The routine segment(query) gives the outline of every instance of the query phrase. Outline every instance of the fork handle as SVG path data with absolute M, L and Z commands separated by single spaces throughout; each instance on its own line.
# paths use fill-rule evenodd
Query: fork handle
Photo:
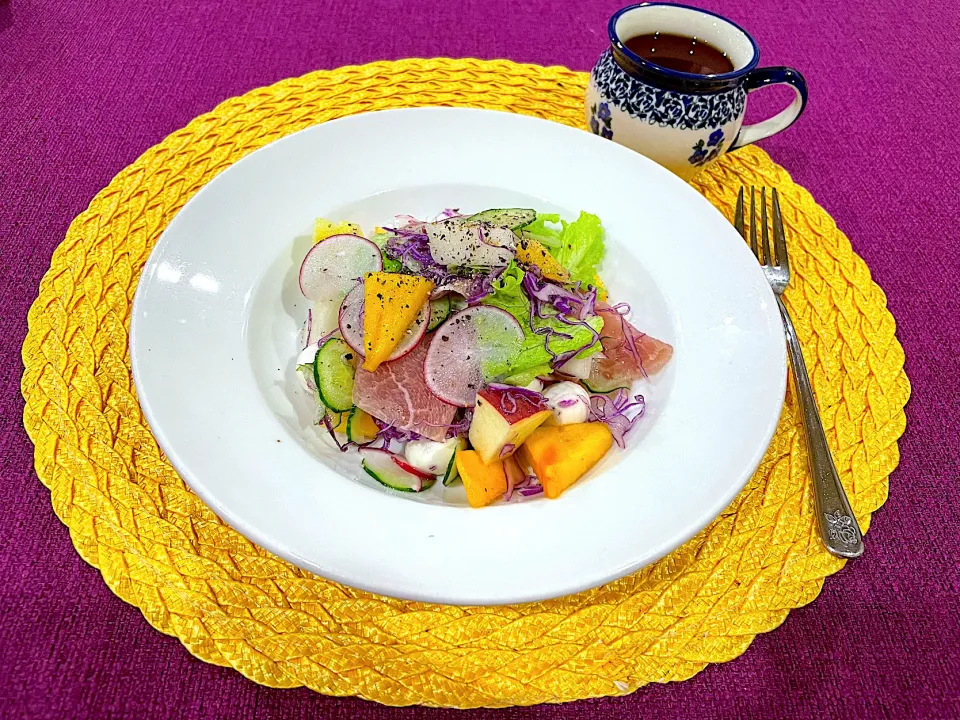
M 855 558 L 860 556 L 864 549 L 861 532 L 837 473 L 826 438 L 796 332 L 782 299 L 776 295 L 785 330 L 789 354 L 800 405 L 809 464 L 813 479 L 816 517 L 821 538 L 829 552 L 836 556 L 844 558 Z

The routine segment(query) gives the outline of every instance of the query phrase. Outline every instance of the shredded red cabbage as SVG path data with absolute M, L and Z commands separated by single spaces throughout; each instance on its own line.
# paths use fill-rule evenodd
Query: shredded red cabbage
M 538 478 L 534 474 L 526 473 L 519 482 L 513 482 L 510 471 L 506 472 L 508 488 L 504 498 L 505 502 L 510 502 L 515 492 L 522 496 L 531 496 L 543 492 L 542 486 L 540 486 Z
M 532 269 L 524 273 L 522 287 L 533 304 L 538 304 L 538 316 L 542 318 L 548 317 L 542 314 L 543 306 L 552 307 L 556 312 L 573 320 L 584 321 L 596 315 L 596 301 L 597 291 L 592 285 L 586 293 L 581 292 L 579 282 L 574 290 L 568 290 L 558 285 L 542 279 L 537 272 Z
M 311 342 L 311 338 L 313 323 L 312 312 L 312 308 L 308 309 L 308 313 L 306 323 L 305 340 L 305 344 L 303 350 L 310 346 Z
M 489 273 L 479 273 L 474 276 L 472 285 L 470 287 L 469 293 L 466 297 L 468 305 L 477 305 L 481 300 L 494 292 L 494 283 L 503 273 L 506 269 L 506 266 L 502 266 L 491 269 Z
M 523 397 L 537 404 L 546 403 L 542 393 L 523 387 L 498 383 L 488 383 L 487 388 L 509 392 Z
M 579 347 L 563 353 L 557 354 L 553 362 L 555 367 L 559 367 L 576 357 L 579 353 L 593 345 L 600 340 L 600 335 L 594 328 L 584 321 L 577 321 L 575 322 L 566 320 L 563 315 L 558 315 L 558 319 L 562 322 L 572 325 L 578 325 L 583 327 L 591 333 L 590 339 Z
M 384 228 L 396 234 L 386 241 L 384 250 L 388 257 L 401 262 L 403 266 L 433 281 L 436 285 L 441 286 L 449 283 L 458 277 L 448 272 L 447 267 L 436 262 L 430 253 L 428 238 L 426 234 L 395 229 Z
M 321 337 L 316 344 L 319 349 L 324 343 L 335 335 L 339 333 L 339 328 L 335 328 Z
M 426 424 L 430 427 L 446 428 L 447 433 L 447 439 L 454 437 L 464 436 L 468 433 L 471 422 L 472 422 L 473 412 L 472 408 L 467 408 L 462 411 L 462 416 L 460 419 L 448 424 Z
M 477 273 L 471 276 L 449 275 L 439 283 L 430 296 L 435 297 L 445 292 L 453 292 L 463 297 L 471 307 L 475 305 L 494 291 L 493 282 L 499 278 L 506 268 L 505 266 L 492 269 L 489 273 Z
M 518 404 L 522 402 L 533 406 L 534 411 L 539 411 L 544 409 L 548 406 L 546 400 L 541 393 L 521 387 L 496 383 L 487 384 L 488 388 L 499 391 L 500 406 L 500 410 L 509 415 L 516 412 Z
M 627 392 L 622 388 L 618 388 L 612 397 L 604 394 L 591 394 L 591 407 L 589 419 L 605 423 L 610 429 L 614 439 L 620 448 L 625 448 L 625 435 L 633 429 L 645 412 L 645 401 L 642 395 L 635 395 L 632 400 Z
M 318 340 L 314 343 L 310 343 L 303 348 L 303 351 L 310 347 L 313 346 L 317 347 L 318 349 L 329 339 L 338 333 L 339 329 L 338 328 L 331 331 L 324 335 Z
M 596 289 L 591 286 L 587 293 L 580 292 L 579 282 L 574 290 L 568 290 L 558 285 L 543 280 L 537 271 L 532 269 L 525 272 L 521 286 L 530 300 L 530 313 L 528 322 L 530 329 L 533 333 L 544 337 L 544 347 L 551 357 L 552 367 L 558 367 L 574 357 L 600 340 L 600 335 L 586 320 L 596 315 Z M 559 354 L 554 352 L 549 344 L 552 338 L 573 339 L 572 335 L 560 332 L 549 326 L 536 326 L 535 319 L 554 319 L 571 326 L 581 326 L 591 333 L 590 340 L 579 347 Z
M 333 424 L 329 416 L 325 412 L 322 419 L 322 422 L 326 428 L 330 436 L 335 444 L 341 452 L 346 452 L 352 443 L 349 441 L 346 443 L 341 443 L 337 437 Z
M 410 215 L 402 214 L 394 217 L 396 227 L 409 231 L 413 231 L 424 232 L 424 230 L 426 223 L 417 219 Z
M 337 436 L 331 417 L 325 412 L 323 416 L 322 421 L 330 436 L 334 443 L 341 452 L 346 452 L 351 447 L 363 448 L 369 446 L 375 442 L 376 438 L 365 443 L 359 443 L 349 440 L 342 444 Z
M 557 331 L 549 325 L 537 326 L 535 322 L 536 318 L 547 319 L 548 316 L 542 314 L 540 306 L 535 298 L 530 297 L 528 325 L 532 333 L 543 337 L 545 351 L 550 355 L 552 364 L 556 365 L 559 356 L 550 346 L 550 340 L 555 337 L 563 339 L 573 339 L 571 335 Z M 522 286 L 526 290 L 526 280 L 527 274 L 525 274 Z
M 384 249 L 388 256 L 399 261 L 407 268 L 433 281 L 439 290 L 443 289 L 453 291 L 465 297 L 469 305 L 474 305 L 494 291 L 493 282 L 500 277 L 506 267 L 495 268 L 490 273 L 478 273 L 466 276 L 451 273 L 446 266 L 436 262 L 430 252 L 428 236 L 423 232 L 406 230 L 402 228 L 383 228 L 394 235 L 386 241 Z
M 516 445 L 509 443 L 504 445 L 501 449 L 499 453 L 499 458 L 503 458 L 510 454 L 516 449 Z
M 536 485 L 534 486 L 526 487 L 518 490 L 519 494 L 525 497 L 535 496 L 544 492 L 542 485 Z
M 380 429 L 372 442 L 380 441 L 381 445 L 381 449 L 388 450 L 392 441 L 403 443 L 421 439 L 421 435 L 413 431 L 405 430 L 388 424 L 375 417 L 373 419 Z

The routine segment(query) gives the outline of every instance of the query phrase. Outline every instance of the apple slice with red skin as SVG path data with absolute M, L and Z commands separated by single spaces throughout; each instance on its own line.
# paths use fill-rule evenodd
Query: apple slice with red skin
M 544 398 L 538 393 L 520 388 L 505 386 L 488 386 L 478 392 L 469 434 L 470 443 L 480 456 L 484 463 L 499 461 L 513 454 L 532 432 L 553 415 Z

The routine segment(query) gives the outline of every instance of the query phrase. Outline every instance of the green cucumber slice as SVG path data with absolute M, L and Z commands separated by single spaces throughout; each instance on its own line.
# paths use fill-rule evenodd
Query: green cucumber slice
M 314 365 L 314 378 L 322 403 L 333 412 L 347 412 L 353 407 L 353 394 L 356 354 L 341 338 L 330 338 L 322 345 L 315 358 Z
M 442 483 L 445 487 L 449 487 L 459 480 L 459 472 L 456 463 L 457 456 L 460 451 L 466 448 L 466 441 L 461 437 L 459 444 L 452 455 L 442 479 Z
M 435 483 L 435 478 L 428 480 L 405 470 L 396 462 L 394 454 L 387 451 L 372 449 L 360 449 L 363 458 L 362 463 L 363 470 L 380 483 L 389 488 L 403 492 L 420 492 L 429 488 Z
M 430 317 L 427 330 L 432 331 L 441 324 L 451 314 L 451 303 L 449 294 L 430 301 Z
M 467 224 L 481 223 L 494 227 L 501 227 L 515 230 L 523 227 L 536 220 L 536 211 L 531 209 L 517 208 L 502 208 L 500 209 L 489 209 L 462 219 Z
M 347 436 L 349 441 L 359 444 L 369 442 L 374 439 L 363 434 L 358 427 L 360 420 L 363 416 L 361 414 L 363 411 L 354 406 L 351 410 L 347 420 Z
M 612 392 L 619 389 L 630 390 L 629 385 L 624 385 L 622 381 L 613 380 L 593 379 L 592 381 L 585 379 L 581 379 L 580 382 L 589 392 L 599 394 L 604 394 Z M 589 384 L 593 381 L 593 385 Z

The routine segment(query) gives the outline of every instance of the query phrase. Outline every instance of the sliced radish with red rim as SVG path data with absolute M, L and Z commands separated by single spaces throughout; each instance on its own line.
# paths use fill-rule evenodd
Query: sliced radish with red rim
M 338 304 L 356 283 L 368 273 L 382 270 L 382 257 L 379 247 L 374 243 L 360 236 L 344 234 L 332 236 L 315 245 L 309 250 L 302 263 L 299 275 L 300 289 L 304 296 L 313 301 L 326 300 L 334 300 Z
M 474 406 L 477 391 L 487 382 L 507 369 L 510 360 L 520 349 L 524 335 L 519 323 L 509 312 L 490 306 L 479 306 L 465 309 L 452 315 L 433 334 L 424 365 L 425 381 L 430 390 L 443 401 L 463 407 Z
M 365 357 L 363 339 L 364 335 L 363 318 L 364 294 L 364 287 L 362 282 L 347 293 L 340 307 L 339 318 L 339 326 L 341 334 L 348 345 L 361 357 Z M 431 312 L 430 303 L 426 302 L 414 320 L 405 332 L 403 338 L 396 348 L 390 355 L 387 362 L 401 358 L 413 350 L 427 332 Z
M 347 293 L 342 302 L 339 313 L 339 328 L 342 336 L 347 344 L 362 357 L 364 357 L 363 346 L 363 321 L 364 285 L 360 283 Z

